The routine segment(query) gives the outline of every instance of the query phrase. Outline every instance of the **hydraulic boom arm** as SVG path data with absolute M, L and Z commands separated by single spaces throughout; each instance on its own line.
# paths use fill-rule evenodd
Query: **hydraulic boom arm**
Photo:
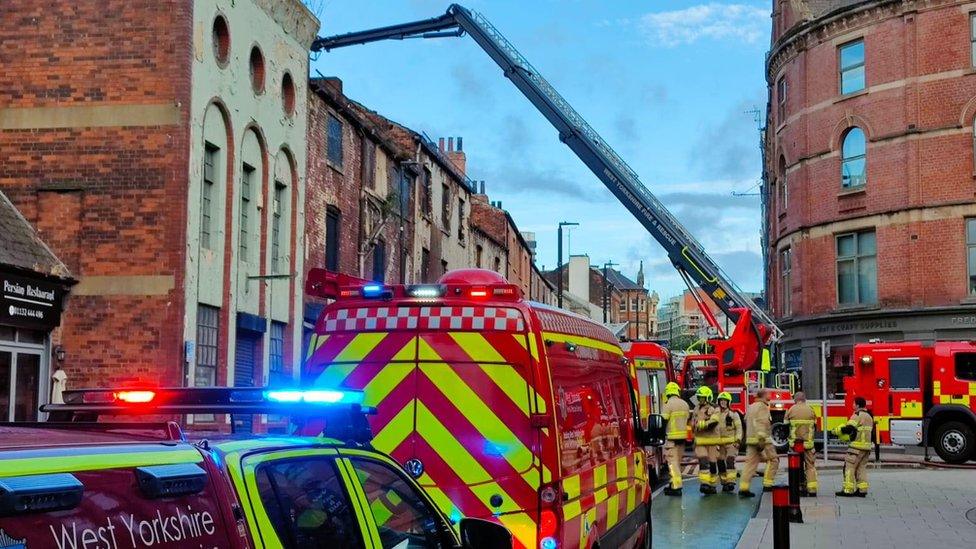
M 708 255 L 700 244 L 640 181 L 637 175 L 583 118 L 484 16 L 453 3 L 445 15 L 425 20 L 318 39 L 312 45 L 312 51 L 327 51 L 343 47 L 389 39 L 424 38 L 470 35 L 487 54 L 494 60 L 513 83 L 559 132 L 559 136 L 666 250 L 670 260 L 685 279 L 689 278 L 704 290 L 731 320 L 738 324 L 741 317 L 751 317 L 750 327 L 760 348 L 770 339 L 778 339 L 781 333 L 772 320 L 739 289 Z M 753 365 L 754 357 L 739 357 L 746 360 L 745 368 Z

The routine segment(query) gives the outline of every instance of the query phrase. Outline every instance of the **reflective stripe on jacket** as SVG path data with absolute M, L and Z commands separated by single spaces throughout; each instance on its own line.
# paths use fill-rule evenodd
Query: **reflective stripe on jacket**
M 718 429 L 719 421 L 719 409 L 709 404 L 700 404 L 696 409 L 694 422 L 695 444 L 704 446 L 721 444 L 722 442 Z
M 669 440 L 686 440 L 688 422 L 690 411 L 690 406 L 685 400 L 678 396 L 669 397 L 662 408 L 662 416 L 666 423 L 666 438 Z
M 738 413 L 729 409 L 722 411 L 720 408 L 719 417 L 719 422 L 718 429 L 721 440 L 721 444 L 736 444 L 742 439 L 742 424 Z
M 815 428 L 817 415 L 814 409 L 808 404 L 804 402 L 793 406 L 786 412 L 784 419 L 786 423 L 790 426 L 789 443 L 792 446 L 796 440 L 804 441 L 805 447 L 812 448 L 815 435 Z
M 770 435 L 772 424 L 771 416 L 768 404 L 761 401 L 757 401 L 750 405 L 746 413 L 747 445 L 752 445 L 756 446 L 765 445 L 770 439 Z
M 874 426 L 874 420 L 872 416 L 864 410 L 860 410 L 855 412 L 846 424 L 857 428 L 857 434 L 850 443 L 850 447 L 861 450 L 870 450 L 872 446 L 871 434 Z

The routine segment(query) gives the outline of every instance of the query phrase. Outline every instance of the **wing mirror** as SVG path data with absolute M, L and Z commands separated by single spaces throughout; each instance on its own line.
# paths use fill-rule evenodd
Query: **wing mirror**
M 645 434 L 645 444 L 651 446 L 663 446 L 666 440 L 665 423 L 663 416 L 659 414 L 652 414 L 648 416 L 647 427 Z
M 509 549 L 513 547 L 513 538 L 508 529 L 497 523 L 480 519 L 468 518 L 462 518 L 459 524 L 459 528 L 463 549 Z

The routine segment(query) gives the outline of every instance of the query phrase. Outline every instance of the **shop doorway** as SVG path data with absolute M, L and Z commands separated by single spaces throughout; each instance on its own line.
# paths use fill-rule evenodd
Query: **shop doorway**
M 255 383 L 254 373 L 258 352 L 258 344 L 261 336 L 252 332 L 238 330 L 235 353 L 234 387 L 253 387 Z M 232 432 L 237 433 L 253 433 L 253 416 L 249 414 L 232 415 Z
M 16 350 L 0 346 L 0 421 L 37 421 L 38 417 L 42 385 L 41 381 L 42 357 L 41 352 L 21 349 Z

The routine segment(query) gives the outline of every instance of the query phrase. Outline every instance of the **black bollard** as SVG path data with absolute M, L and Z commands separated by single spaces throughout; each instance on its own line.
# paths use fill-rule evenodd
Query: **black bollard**
M 800 506 L 800 492 L 802 468 L 802 454 L 793 451 L 788 452 L 788 488 L 789 522 L 803 523 L 802 512 Z
M 789 531 L 790 527 L 789 512 L 790 508 L 789 487 L 782 485 L 777 485 L 773 487 L 772 497 L 773 501 L 773 545 L 774 549 L 790 549 L 790 535 Z

